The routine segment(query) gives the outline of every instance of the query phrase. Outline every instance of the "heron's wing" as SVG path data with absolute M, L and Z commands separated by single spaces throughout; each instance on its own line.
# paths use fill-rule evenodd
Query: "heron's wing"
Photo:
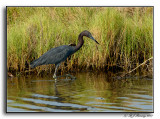
M 36 60 L 31 63 L 31 67 L 35 67 L 40 65 L 53 64 L 57 64 L 62 62 L 67 59 L 67 57 L 71 55 L 71 53 L 72 55 L 74 51 L 73 47 L 65 45 L 61 46 L 55 48 L 52 48 L 52 49 L 48 51 Z
M 52 55 L 48 56 L 48 57 L 46 61 L 46 64 L 57 64 L 62 62 L 66 60 L 68 56 L 70 56 L 73 52 L 73 51 L 70 46 L 67 46 L 63 47 L 58 48 L 60 49 L 55 50 L 50 53 Z

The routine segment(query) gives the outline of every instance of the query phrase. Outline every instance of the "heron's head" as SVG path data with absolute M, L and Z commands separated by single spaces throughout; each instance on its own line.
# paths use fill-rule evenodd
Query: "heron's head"
M 93 40 L 94 41 L 98 44 L 99 44 L 94 38 L 90 32 L 86 30 L 82 32 L 84 36 L 85 36 Z

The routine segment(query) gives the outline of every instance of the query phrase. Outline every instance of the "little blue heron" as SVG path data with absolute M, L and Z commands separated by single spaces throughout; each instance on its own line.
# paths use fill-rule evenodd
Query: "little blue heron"
M 58 77 L 56 75 L 56 73 L 58 68 L 61 62 L 65 61 L 67 58 L 68 57 L 75 53 L 77 51 L 81 48 L 84 42 L 83 37 L 84 36 L 85 36 L 91 39 L 97 43 L 98 44 L 99 44 L 92 36 L 90 32 L 86 30 L 82 32 L 79 35 L 78 39 L 79 41 L 77 45 L 72 44 L 70 45 L 64 45 L 54 48 L 51 49 L 45 53 L 37 59 L 32 62 L 31 62 L 30 66 L 32 67 L 30 68 L 34 68 L 41 65 L 54 64 L 55 64 L 55 71 L 53 77 L 54 78 Z

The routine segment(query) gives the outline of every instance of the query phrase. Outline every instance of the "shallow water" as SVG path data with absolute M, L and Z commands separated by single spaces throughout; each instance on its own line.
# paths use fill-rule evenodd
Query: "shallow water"
M 74 74 L 77 79 L 73 80 L 65 80 L 61 79 L 56 81 L 50 76 L 43 77 L 33 76 L 14 78 L 8 78 L 7 83 L 7 112 L 153 112 L 153 79 L 147 79 L 135 77 L 124 79 L 119 80 L 117 79 L 113 79 L 109 76 L 104 73 L 96 73 L 98 74 L 90 73 L 80 73 Z

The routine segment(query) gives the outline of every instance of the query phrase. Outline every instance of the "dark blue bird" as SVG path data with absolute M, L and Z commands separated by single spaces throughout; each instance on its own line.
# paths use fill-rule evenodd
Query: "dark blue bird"
M 77 45 L 64 45 L 54 48 L 51 49 L 45 53 L 37 59 L 32 62 L 31 62 L 30 66 L 32 67 L 30 68 L 34 68 L 41 65 L 54 64 L 55 64 L 56 67 L 55 70 L 53 77 L 54 78 L 56 78 L 56 73 L 59 66 L 61 62 L 65 61 L 67 58 L 68 57 L 75 53 L 77 51 L 81 48 L 84 42 L 83 37 L 84 36 L 85 36 L 91 39 L 97 43 L 98 44 L 99 44 L 92 36 L 90 32 L 86 30 L 82 32 L 79 35 L 78 39 L 79 41 Z

